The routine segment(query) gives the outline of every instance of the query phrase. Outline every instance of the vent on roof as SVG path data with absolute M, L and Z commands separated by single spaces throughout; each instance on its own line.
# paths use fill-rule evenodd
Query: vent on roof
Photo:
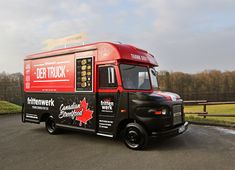
M 128 46 L 136 50 L 146 53 L 149 53 L 147 51 L 136 47 L 132 45 L 127 44 Z

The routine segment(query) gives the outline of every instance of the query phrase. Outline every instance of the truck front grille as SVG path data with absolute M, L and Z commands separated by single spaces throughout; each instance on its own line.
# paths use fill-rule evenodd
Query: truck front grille
M 173 125 L 175 125 L 179 124 L 183 122 L 182 115 L 183 115 L 182 110 L 182 105 L 174 105 L 173 108 Z

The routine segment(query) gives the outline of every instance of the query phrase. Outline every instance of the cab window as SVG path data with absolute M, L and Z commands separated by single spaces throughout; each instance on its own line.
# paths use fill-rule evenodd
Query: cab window
M 99 68 L 99 87 L 102 88 L 112 88 L 117 87 L 117 82 L 115 70 L 113 66 L 102 66 L 100 67 Z

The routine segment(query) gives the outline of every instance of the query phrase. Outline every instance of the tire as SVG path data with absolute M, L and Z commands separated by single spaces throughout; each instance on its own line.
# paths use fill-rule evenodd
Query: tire
M 21 116 L 21 120 L 24 124 L 25 120 L 25 115 L 24 108 L 24 104 L 22 105 Z
M 58 127 L 57 129 L 56 124 L 54 118 L 51 116 L 49 116 L 47 120 L 45 122 L 45 126 L 48 133 L 53 135 L 58 133 Z
M 146 131 L 140 124 L 136 123 L 128 123 L 124 130 L 124 142 L 127 147 L 134 150 L 138 150 L 143 149 L 147 146 L 148 142 L 148 135 Z

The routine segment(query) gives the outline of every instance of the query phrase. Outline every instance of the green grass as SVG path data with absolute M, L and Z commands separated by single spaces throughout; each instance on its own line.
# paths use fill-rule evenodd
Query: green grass
M 202 116 L 192 115 L 187 115 L 186 113 L 186 120 L 191 121 L 206 123 L 210 123 L 232 125 L 230 124 L 235 125 L 235 117 L 209 117 L 203 118 Z M 211 105 L 207 106 L 207 110 L 208 114 L 235 114 L 235 104 L 226 104 L 224 105 Z M 185 106 L 185 112 L 203 112 L 203 106 Z
M 15 104 L 5 101 L 0 101 L 0 114 L 13 113 L 17 113 L 21 112 L 21 106 Z

